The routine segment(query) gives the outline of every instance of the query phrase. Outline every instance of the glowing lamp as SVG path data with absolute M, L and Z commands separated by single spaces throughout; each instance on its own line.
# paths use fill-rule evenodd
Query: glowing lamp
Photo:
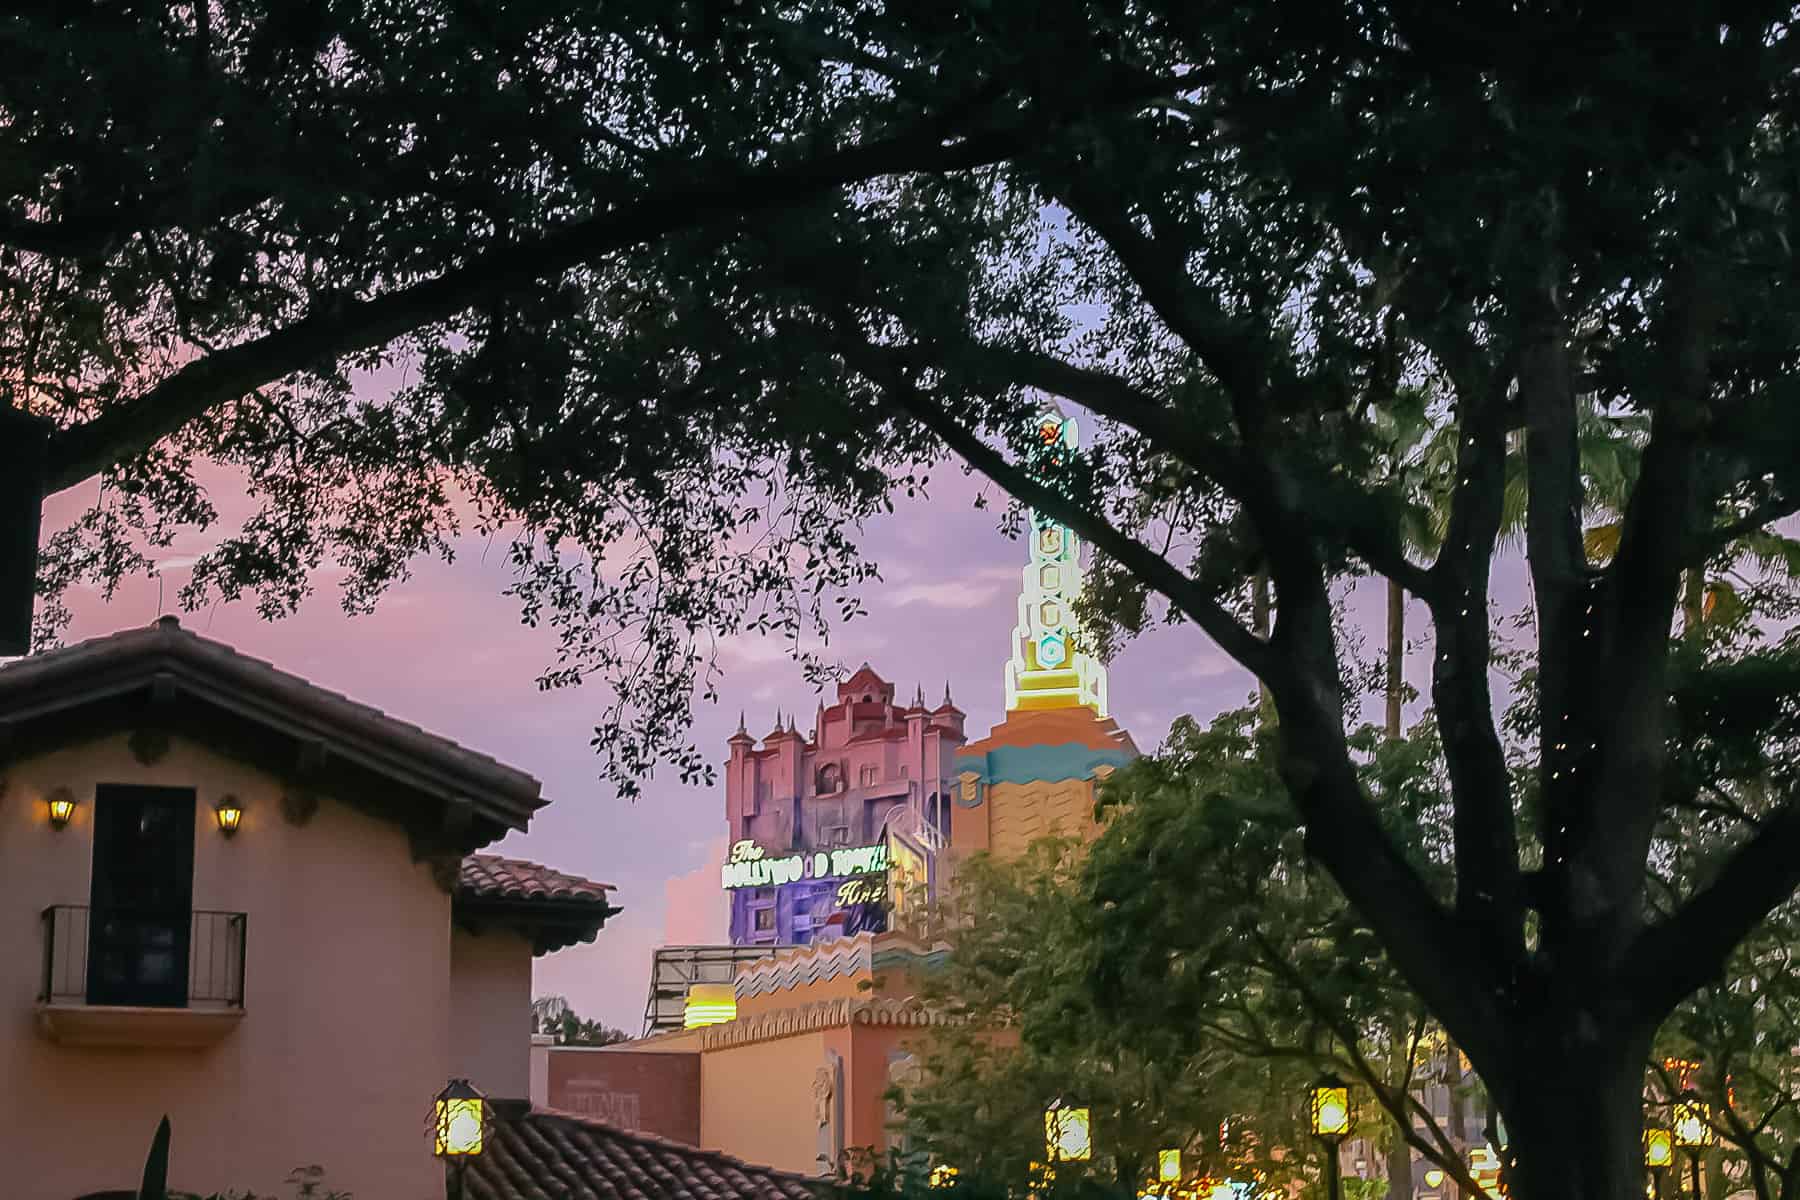
M 434 1155 L 449 1159 L 461 1159 L 483 1153 L 487 1114 L 485 1097 L 465 1079 L 453 1079 L 436 1098 L 434 1108 Z
M 240 825 L 243 813 L 242 807 L 234 795 L 227 794 L 220 800 L 215 809 L 215 813 L 220 831 L 228 838 L 236 833 Z
M 1311 1130 L 1314 1136 L 1333 1142 L 1341 1140 L 1351 1132 L 1354 1116 L 1349 1086 L 1334 1076 L 1326 1076 L 1311 1088 L 1309 1112 Z
M 1670 1129 L 1650 1128 L 1644 1132 L 1644 1163 L 1647 1168 L 1657 1169 L 1670 1167 L 1673 1163 L 1673 1143 Z
M 54 829 L 60 830 L 66 827 L 72 818 L 77 802 L 72 792 L 66 788 L 59 788 L 50 794 L 46 801 L 50 823 Z
M 697 1028 L 733 1021 L 736 1016 L 735 986 L 730 984 L 695 984 L 690 989 L 684 1006 L 683 1023 L 685 1028 Z
M 1178 1182 L 1181 1177 L 1181 1152 L 1178 1148 L 1159 1150 L 1158 1155 L 1158 1181 L 1164 1183 Z
M 1695 1098 L 1676 1102 L 1673 1111 L 1673 1142 L 1677 1147 L 1696 1152 L 1714 1144 L 1715 1136 L 1709 1122 L 1710 1113 L 1707 1105 Z
M 934 1188 L 945 1188 L 953 1186 L 958 1173 L 956 1168 L 948 1165 L 939 1165 L 932 1168 L 929 1177 L 930 1186 Z
M 1059 1102 L 1048 1109 L 1045 1114 L 1046 1152 L 1051 1162 L 1086 1162 L 1092 1158 L 1091 1122 L 1090 1110 L 1086 1107 L 1064 1105 Z

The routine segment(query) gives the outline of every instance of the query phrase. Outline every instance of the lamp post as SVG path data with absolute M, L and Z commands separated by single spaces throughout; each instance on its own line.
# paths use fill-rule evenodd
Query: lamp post
M 1691 1186 L 1693 1200 L 1703 1200 L 1702 1180 L 1700 1162 L 1707 1148 L 1714 1144 L 1715 1136 L 1711 1126 L 1708 1106 L 1690 1093 L 1687 1098 L 1676 1102 L 1673 1109 L 1672 1131 L 1674 1144 L 1687 1153 L 1689 1159 Z
M 1045 1142 L 1047 1162 L 1052 1168 L 1060 1162 L 1088 1162 L 1092 1156 L 1091 1117 L 1089 1108 L 1070 1104 L 1060 1099 L 1051 1104 L 1045 1111 Z
M 433 1153 L 445 1162 L 447 1200 L 463 1200 L 467 1159 L 483 1154 L 489 1115 L 485 1096 L 471 1085 L 467 1079 L 452 1079 L 435 1099 L 432 1119 Z
M 1655 1200 L 1664 1200 L 1664 1174 L 1673 1163 L 1674 1155 L 1672 1137 L 1670 1129 L 1651 1127 L 1644 1132 L 1644 1162 L 1651 1175 Z
M 1309 1120 L 1311 1131 L 1326 1148 L 1327 1200 L 1340 1200 L 1341 1186 L 1338 1156 L 1340 1144 L 1353 1127 L 1354 1114 L 1350 1090 L 1346 1083 L 1328 1074 L 1312 1086 L 1309 1099 Z

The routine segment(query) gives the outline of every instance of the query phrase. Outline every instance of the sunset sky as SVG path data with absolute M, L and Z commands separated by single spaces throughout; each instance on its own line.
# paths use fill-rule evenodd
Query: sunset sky
M 566 995 L 579 1012 L 636 1033 L 641 1027 L 651 949 L 659 944 L 724 941 L 726 906 L 717 875 L 725 844 L 722 788 L 686 787 L 659 774 L 635 803 L 622 801 L 600 782 L 589 742 L 601 697 L 587 688 L 541 694 L 532 682 L 555 648 L 549 634 L 522 626 L 515 605 L 500 594 L 509 581 L 502 544 L 460 543 L 455 564 L 420 563 L 414 579 L 390 592 L 372 617 L 346 617 L 327 570 L 316 594 L 292 620 L 264 623 L 248 601 L 182 615 L 184 626 L 537 775 L 551 804 L 529 830 L 492 848 L 614 884 L 623 911 L 593 943 L 537 961 L 536 992 Z M 948 681 L 975 737 L 1002 718 L 1002 676 L 1025 549 L 997 531 L 995 508 L 975 509 L 973 482 L 952 473 L 940 476 L 930 500 L 902 501 L 897 513 L 868 528 L 864 544 L 885 578 L 866 593 L 869 615 L 835 630 L 830 652 L 849 668 L 866 659 L 908 698 L 918 683 L 934 701 Z M 1113 713 L 1147 752 L 1157 747 L 1173 718 L 1185 711 L 1204 718 L 1244 700 L 1253 684 L 1194 629 L 1186 627 L 1149 634 L 1128 647 L 1110 667 Z M 818 698 L 777 642 L 739 641 L 724 647 L 722 701 L 697 711 L 699 741 L 721 761 L 741 708 L 758 737 L 773 727 L 776 709 L 797 712 L 806 731 Z M 159 615 L 158 582 L 138 580 L 107 605 L 91 592 L 76 597 L 71 641 L 149 623 Z M 172 611 L 188 560 L 206 544 L 198 536 L 163 555 L 165 611 Z M 92 484 L 51 499 L 45 513 L 48 535 L 94 496 Z

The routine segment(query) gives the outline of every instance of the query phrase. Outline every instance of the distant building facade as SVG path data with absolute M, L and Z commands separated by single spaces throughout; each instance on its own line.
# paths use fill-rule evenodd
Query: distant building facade
M 909 706 L 895 703 L 895 687 L 866 664 L 837 686 L 836 702 L 818 709 L 810 737 L 800 733 L 790 715 L 758 743 L 742 725 L 729 741 L 730 755 L 725 771 L 727 820 L 731 844 L 721 881 L 730 898 L 730 939 L 737 946 L 805 945 L 822 940 L 888 929 L 892 913 L 904 914 L 925 902 L 933 882 L 933 856 L 949 835 L 949 807 L 956 751 L 964 741 L 964 716 L 945 691 L 941 704 L 929 709 L 920 691 Z

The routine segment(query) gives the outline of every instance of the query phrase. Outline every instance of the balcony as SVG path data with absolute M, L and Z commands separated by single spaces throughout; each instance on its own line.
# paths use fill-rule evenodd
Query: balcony
M 229 1033 L 243 1016 L 247 916 L 241 913 L 196 910 L 164 913 L 135 910 L 92 909 L 86 906 L 52 906 L 41 914 L 44 937 L 42 983 L 36 1009 L 41 1032 L 50 1040 L 63 1045 L 197 1049 L 217 1042 Z

